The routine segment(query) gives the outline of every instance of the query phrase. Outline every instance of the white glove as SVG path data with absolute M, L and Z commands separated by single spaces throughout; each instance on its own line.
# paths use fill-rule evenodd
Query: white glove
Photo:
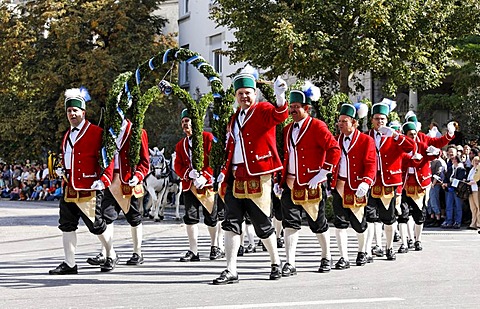
M 57 168 L 55 171 L 55 172 L 58 177 L 62 177 L 64 176 L 64 172 L 62 168 Z
M 369 185 L 365 182 L 361 182 L 358 187 L 356 192 L 356 196 L 359 198 L 364 197 L 368 191 L 369 187 Z
M 393 136 L 393 135 L 395 131 L 394 129 L 386 126 L 383 126 L 378 129 L 378 130 L 381 134 L 387 137 Z
M 91 187 L 91 189 L 96 190 L 101 190 L 105 189 L 105 187 L 104 183 L 100 180 L 95 180 L 97 181 L 94 181 Z
M 283 190 L 278 183 L 275 183 L 273 188 L 274 194 L 278 197 L 280 197 L 282 194 Z
M 220 173 L 217 178 L 216 180 L 219 186 L 220 186 L 222 182 L 223 182 L 225 178 L 225 174 L 221 173 Z
M 455 131 L 456 131 L 454 122 L 449 122 L 447 125 L 448 134 L 451 136 L 454 135 Z
M 139 180 L 137 176 L 133 176 L 131 180 L 129 180 L 129 183 L 128 183 L 130 187 L 135 187 L 139 182 Z
M 419 153 L 415 153 L 411 158 L 413 160 L 421 160 L 423 157 L 424 156 Z
M 189 172 L 188 177 L 191 179 L 197 179 L 199 176 L 200 175 L 196 169 L 193 169 Z
M 314 189 L 318 188 L 318 184 L 323 182 L 327 180 L 327 174 L 330 173 L 326 170 L 321 168 L 320 172 L 315 175 L 308 183 L 309 189 Z
M 202 175 L 200 175 L 194 182 L 195 187 L 198 189 L 202 189 L 205 185 L 207 183 L 207 179 Z
M 426 150 L 427 154 L 428 155 L 432 155 L 436 156 L 440 153 L 440 149 L 433 146 L 428 146 Z
M 279 107 L 284 105 L 286 101 L 285 96 L 285 92 L 287 89 L 287 85 L 285 81 L 279 76 L 275 81 L 274 84 L 274 91 L 276 98 L 277 102 L 277 106 Z

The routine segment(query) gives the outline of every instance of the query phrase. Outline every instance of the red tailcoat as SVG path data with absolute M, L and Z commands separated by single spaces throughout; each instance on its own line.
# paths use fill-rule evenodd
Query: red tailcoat
M 417 149 L 416 144 L 413 140 L 403 135 L 399 135 L 397 139 L 390 137 L 382 137 L 379 150 L 377 150 L 378 153 L 377 158 L 379 161 L 380 168 L 378 171 L 375 181 L 375 185 L 392 186 L 397 186 L 402 184 L 402 153 L 408 153 L 410 152 L 415 153 Z M 371 129 L 368 133 L 372 138 L 375 138 L 376 130 Z M 378 177 L 378 173 L 380 173 L 380 177 Z
M 189 177 L 189 172 L 193 169 L 192 164 L 189 153 L 190 146 L 189 145 L 188 137 L 185 137 L 177 143 L 175 148 L 176 156 L 174 163 L 174 169 L 176 173 L 182 180 L 182 187 L 184 192 L 190 190 L 193 181 Z M 211 132 L 202 132 L 203 142 L 203 153 L 204 157 L 203 166 L 201 173 L 207 180 L 207 185 L 212 185 L 212 180 L 213 170 L 209 164 L 209 157 L 211 150 L 214 137 Z
M 428 146 L 433 146 L 437 148 L 441 148 L 447 145 L 454 137 L 454 135 L 449 137 L 448 133 L 444 135 L 441 137 L 431 137 L 422 132 L 418 132 L 415 141 L 424 143 Z
M 118 155 L 118 162 L 120 178 L 122 184 L 128 185 L 129 180 L 136 175 L 140 183 L 148 175 L 150 167 L 150 157 L 148 145 L 148 137 L 146 131 L 142 129 L 141 144 L 139 155 L 139 161 L 137 165 L 132 167 L 130 164 L 129 155 L 132 131 L 132 123 L 128 120 L 128 122 L 120 145 L 120 149 Z M 109 166 L 105 169 L 104 174 L 110 183 L 113 179 L 114 167 L 113 159 Z
M 430 163 L 436 156 L 428 156 L 426 150 L 428 145 L 419 141 L 416 141 L 417 147 L 417 152 L 423 156 L 422 160 L 412 160 L 411 155 L 405 154 L 402 161 L 403 182 L 403 186 L 407 185 L 407 181 L 410 185 L 416 185 L 421 187 L 424 189 L 428 187 L 431 183 L 431 179 L 432 175 L 431 170 Z M 413 174 L 409 174 L 409 167 L 411 167 L 415 170 Z M 443 137 L 437 138 L 442 139 Z
M 276 147 L 276 125 L 284 121 L 288 116 L 288 108 L 287 104 L 281 107 L 277 107 L 267 102 L 259 102 L 251 106 L 245 118 L 244 124 L 240 129 L 240 140 L 238 141 L 241 145 L 243 158 L 248 175 L 253 176 L 257 176 L 272 173 L 282 169 L 282 163 L 278 155 Z M 222 171 L 228 179 L 231 168 L 235 145 L 233 129 L 240 110 L 239 108 L 236 113 L 233 115 L 227 128 L 227 138 L 226 149 L 227 159 Z
M 346 160 L 347 164 L 346 168 L 347 172 L 347 179 L 346 184 L 351 190 L 356 191 L 360 183 L 365 182 L 371 187 L 373 183 L 377 172 L 377 159 L 375 145 L 375 141 L 369 136 L 360 132 L 359 130 L 355 130 L 353 137 L 348 149 L 343 149 L 346 153 Z M 339 169 L 338 164 L 333 173 L 332 188 L 335 188 L 338 177 Z M 342 133 L 337 138 L 338 143 L 343 147 L 344 134 Z
M 294 151 L 295 159 L 295 178 L 298 185 L 307 185 L 309 180 L 317 174 L 322 168 L 331 172 L 339 161 L 341 152 L 340 147 L 324 122 L 318 119 L 309 116 L 304 122 L 299 132 Z M 288 171 L 289 153 L 292 140 L 291 139 L 293 122 L 285 127 L 283 131 L 284 141 L 284 160 L 281 184 L 285 183 Z
M 94 181 L 100 179 L 101 173 L 101 168 L 99 163 L 100 153 L 102 145 L 102 128 L 90 123 L 90 122 L 86 120 L 82 128 L 78 133 L 75 144 L 72 146 L 71 159 L 71 169 L 68 174 L 68 182 L 71 187 L 78 191 L 92 191 L 91 187 Z M 70 128 L 64 136 L 62 144 L 63 158 L 65 157 L 65 152 L 69 138 L 70 132 Z M 107 187 L 110 183 L 102 176 L 102 180 Z M 65 162 L 63 162 L 63 166 L 65 166 Z

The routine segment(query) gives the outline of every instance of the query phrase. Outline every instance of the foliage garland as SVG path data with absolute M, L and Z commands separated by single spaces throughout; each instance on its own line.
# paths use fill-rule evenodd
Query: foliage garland
M 218 111 L 217 116 L 214 120 L 221 122 L 229 118 L 224 113 L 229 111 L 228 106 L 232 104 L 233 100 L 225 100 L 225 94 L 218 74 L 210 64 L 199 54 L 188 49 L 180 48 L 174 48 L 161 52 L 139 66 L 134 74 L 129 77 L 125 83 L 124 88 L 126 95 L 132 102 L 132 107 L 134 112 L 134 116 L 132 120 L 132 136 L 130 154 L 130 162 L 132 166 L 138 165 L 141 139 L 141 130 L 143 126 L 144 113 L 151 100 L 144 98 L 140 94 L 140 88 L 141 78 L 148 75 L 149 72 L 163 66 L 170 61 L 185 61 L 189 64 L 193 65 L 209 80 L 214 100 L 214 111 Z M 192 139 L 193 148 L 198 150 L 193 155 L 192 162 L 196 162 L 194 165 L 203 164 L 203 147 L 199 147 L 198 142 L 203 140 L 202 136 L 203 126 L 196 125 L 197 129 L 193 131 L 194 138 Z M 214 121 L 214 136 L 216 141 L 212 147 L 212 151 L 215 157 L 224 158 L 224 149 L 225 145 L 222 139 L 218 139 L 219 136 L 224 136 L 220 125 L 216 125 Z M 177 89 L 173 91 L 185 105 L 185 102 L 193 108 L 189 112 L 193 115 L 200 114 L 195 104 L 191 104 L 191 98 Z M 212 167 L 218 169 L 219 159 L 212 161 Z M 172 85 L 172 89 L 179 87 Z M 116 91 L 112 94 L 119 93 L 121 91 Z M 210 97 L 206 96 L 205 101 Z M 130 93 L 130 89 L 134 89 Z

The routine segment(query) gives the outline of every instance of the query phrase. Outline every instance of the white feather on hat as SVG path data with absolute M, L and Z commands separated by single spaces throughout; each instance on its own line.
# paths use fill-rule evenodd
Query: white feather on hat
M 311 101 L 316 102 L 320 99 L 320 94 L 321 96 L 320 89 L 313 84 L 309 81 L 305 81 L 305 83 L 302 87 L 302 91 L 305 93 L 306 97 L 310 98 Z

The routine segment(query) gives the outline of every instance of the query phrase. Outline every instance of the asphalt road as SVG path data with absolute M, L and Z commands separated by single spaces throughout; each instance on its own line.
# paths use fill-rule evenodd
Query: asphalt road
M 325 274 L 316 272 L 320 258 L 320 249 L 315 237 L 306 226 L 302 229 L 297 252 L 297 276 L 268 281 L 269 263 L 268 255 L 260 250 L 239 258 L 238 263 L 240 283 L 226 286 L 215 286 L 210 283 L 226 266 L 226 260 L 208 261 L 209 239 L 205 226 L 200 224 L 200 262 L 182 263 L 177 260 L 189 247 L 183 223 L 173 220 L 173 209 L 167 209 L 166 220 L 159 223 L 145 220 L 143 249 L 146 263 L 137 267 L 124 265 L 131 254 L 130 227 L 123 219 L 115 223 L 115 247 L 121 258 L 120 264 L 112 273 L 101 273 L 98 267 L 88 265 L 84 260 L 97 254 L 100 247 L 98 239 L 81 224 L 78 233 L 77 260 L 80 274 L 67 276 L 49 276 L 48 271 L 63 261 L 61 233 L 57 228 L 58 202 L 16 202 L 0 200 L 0 237 L 0 308 L 256 308 L 480 308 L 478 293 L 480 289 L 480 235 L 470 230 L 454 230 L 426 229 L 423 238 L 424 251 L 397 255 L 396 262 L 380 258 L 363 267 L 352 266 L 349 270 L 334 270 Z M 356 236 L 349 228 L 349 254 L 351 262 L 355 260 Z M 335 262 L 339 255 L 332 228 L 332 254 Z M 281 258 L 285 261 L 285 249 L 280 249 Z

